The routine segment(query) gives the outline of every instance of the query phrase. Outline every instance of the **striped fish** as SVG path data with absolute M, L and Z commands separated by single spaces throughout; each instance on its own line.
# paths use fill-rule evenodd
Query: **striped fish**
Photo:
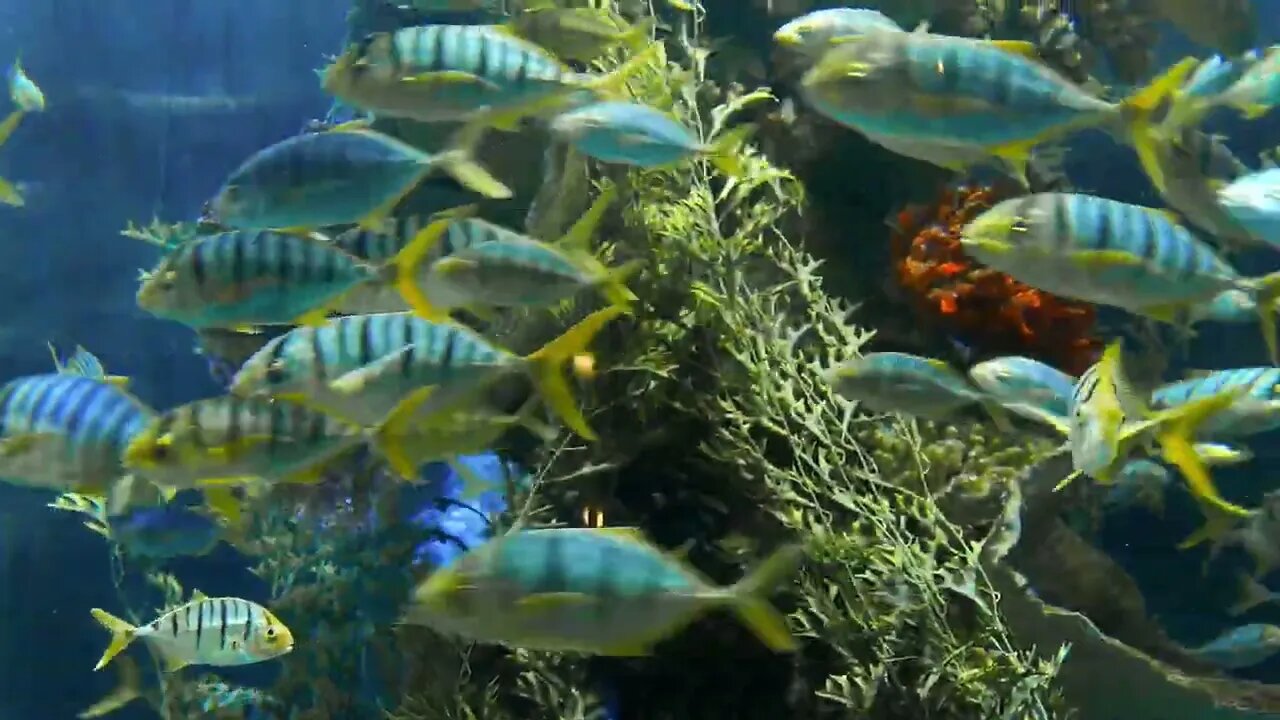
M 1159 387 L 1152 393 L 1151 406 L 1160 409 L 1173 408 L 1227 391 L 1240 391 L 1240 395 L 1228 408 L 1208 419 L 1198 432 L 1199 436 L 1209 438 L 1238 438 L 1260 433 L 1280 427 L 1280 367 L 1251 367 L 1210 372 L 1203 376 L 1175 382 Z
M 1144 130 L 1163 97 L 1175 90 L 1195 67 L 1195 58 L 1184 60 L 1151 85 L 1120 104 L 1109 103 L 1090 94 L 1040 62 L 1032 43 L 982 40 L 918 32 L 911 33 L 880 30 L 843 38 L 806 73 L 800 86 L 808 103 L 830 119 L 870 135 L 893 139 L 970 145 L 984 148 L 1019 165 L 1024 163 L 1034 145 L 1085 127 L 1127 124 L 1136 142 L 1146 142 Z
M 428 386 L 436 387 L 433 408 L 475 396 L 490 382 L 511 372 L 527 372 L 545 401 L 573 430 L 589 440 L 595 437 L 575 403 L 561 367 L 572 360 L 577 370 L 585 367 L 585 349 L 600 330 L 622 310 L 611 307 L 593 313 L 539 350 L 522 357 L 491 343 L 465 326 L 427 322 L 407 312 L 336 318 L 320 327 L 300 327 L 269 343 L 248 361 L 234 379 L 231 392 L 242 395 L 260 394 L 298 399 L 363 426 L 380 424 L 412 392 Z
M 376 226 L 410 192 L 435 171 L 443 171 L 469 189 L 491 198 L 509 198 L 512 192 L 471 159 L 470 150 L 478 140 L 473 132 L 460 137 L 458 147 L 432 155 L 391 137 L 362 127 L 358 123 L 339 126 L 330 130 L 294 136 L 256 152 L 231 173 L 210 203 L 211 216 L 221 225 L 244 230 L 263 229 L 313 228 L 359 223 Z
M 415 592 L 404 621 L 429 626 L 473 640 L 538 650 L 571 651 L 611 656 L 648 655 L 656 643 L 678 632 L 696 617 L 715 608 L 728 608 L 774 652 L 790 652 L 797 646 L 783 616 L 767 602 L 767 594 L 798 565 L 802 554 L 797 546 L 783 547 L 736 585 L 716 588 L 689 566 L 645 540 L 637 530 L 625 528 L 556 528 L 510 532 L 470 551 L 447 567 L 433 573 Z
M 1048 425 L 1065 433 L 1069 402 L 1076 383 L 1075 378 L 1039 361 L 1019 356 L 1006 356 L 985 361 L 970 367 L 969 378 L 981 389 L 1006 409 L 1020 416 Z
M 366 441 L 362 429 L 296 403 L 276 399 L 229 396 L 194 401 L 162 413 L 131 440 L 123 455 L 125 466 L 161 486 L 177 490 L 205 484 L 251 484 L 262 481 L 309 482 L 316 480 L 316 471 L 328 461 Z
M 1250 512 L 1224 500 L 1215 487 L 1204 462 L 1197 454 L 1191 440 L 1205 421 L 1226 409 L 1238 396 L 1238 392 L 1217 393 L 1173 408 L 1154 412 L 1134 393 L 1123 370 L 1121 345 L 1118 341 L 1108 345 L 1101 359 L 1082 374 L 1073 389 L 1068 408 L 1068 440 L 1074 471 L 1058 484 L 1059 489 L 1080 475 L 1086 475 L 1103 485 L 1114 485 L 1118 471 L 1147 438 L 1154 437 L 1164 461 L 1180 470 L 1193 497 L 1210 512 L 1224 512 L 1243 517 Z
M 947 419 L 967 407 L 980 404 L 987 408 L 999 424 L 1006 425 L 1007 419 L 1001 408 L 957 370 L 940 360 L 895 352 L 879 352 L 867 354 L 828 370 L 826 376 L 836 392 L 847 399 L 857 402 L 874 412 L 893 412 L 931 419 Z
M 1194 127 L 1175 128 L 1163 123 L 1152 131 L 1162 138 L 1152 146 L 1155 151 L 1139 156 L 1144 163 L 1155 162 L 1159 167 L 1145 169 L 1151 178 L 1160 180 L 1157 188 L 1165 201 L 1185 216 L 1190 223 L 1203 230 L 1220 242 L 1237 245 L 1256 244 L 1260 238 L 1255 238 L 1248 227 L 1233 217 L 1219 200 L 1218 189 L 1226 182 L 1230 182 L 1247 173 L 1247 168 L 1231 151 L 1220 137 L 1205 133 Z
M 893 20 L 877 10 L 848 8 L 827 8 L 813 11 L 795 18 L 780 26 L 773 36 L 774 44 L 814 62 L 834 45 L 845 38 L 869 32 L 902 32 L 902 28 Z
M 0 386 L 0 476 L 11 482 L 58 490 L 103 491 L 125 474 L 121 461 L 123 450 L 154 416 L 154 412 L 121 388 L 106 382 L 71 374 L 48 374 L 19 377 Z
M 1277 356 L 1275 308 L 1280 288 L 1280 272 L 1260 278 L 1244 278 L 1206 243 L 1163 213 L 1153 209 L 1089 195 L 1065 193 L 1042 193 L 1006 200 L 988 210 L 963 228 L 961 243 L 966 253 L 984 264 L 1039 289 L 1073 299 L 1118 307 L 1165 322 L 1177 323 L 1183 312 L 1232 288 L 1255 292 L 1264 338 L 1273 359 Z
M 647 64 L 657 48 L 640 53 L 609 76 L 597 76 L 575 72 L 543 48 L 513 35 L 501 26 L 465 25 L 425 25 L 370 35 L 348 49 L 321 73 L 323 89 L 346 104 L 383 116 L 399 117 L 428 122 L 468 121 L 483 112 L 499 127 L 512 127 L 519 118 L 582 90 L 588 95 L 611 91 L 632 73 Z
M 137 295 L 138 306 L 155 316 L 183 323 L 196 329 L 211 328 L 236 329 L 255 326 L 321 322 L 329 311 L 343 311 L 342 298 L 358 286 L 390 286 L 399 272 L 413 278 L 418 269 L 395 259 L 378 268 L 365 263 L 318 237 L 270 231 L 233 231 L 198 237 L 168 253 L 153 271 L 146 273 Z
M 164 613 L 150 623 L 135 626 L 99 608 L 92 608 L 91 615 L 112 634 L 110 643 L 94 670 L 100 670 L 135 640 L 142 639 L 163 662 L 167 671 L 173 672 L 189 665 L 232 666 L 246 665 L 276 658 L 293 651 L 294 639 L 290 630 L 266 608 L 247 600 L 231 597 L 208 598 L 196 591 L 191 601 Z
M 642 265 L 638 259 L 613 268 L 606 267 L 589 251 L 589 242 L 616 193 L 612 186 L 598 196 L 583 215 L 556 244 L 552 245 L 472 217 L 449 222 L 447 234 L 438 223 L 424 231 L 424 236 L 401 256 L 405 266 L 426 267 L 425 275 L 403 278 L 397 287 L 420 317 L 442 321 L 455 308 L 516 307 L 544 307 L 559 303 L 586 289 L 598 289 L 610 304 L 627 309 L 636 299 L 622 282 Z M 428 263 L 431 249 L 443 233 L 446 238 L 456 227 L 470 242 L 450 242 L 453 251 Z

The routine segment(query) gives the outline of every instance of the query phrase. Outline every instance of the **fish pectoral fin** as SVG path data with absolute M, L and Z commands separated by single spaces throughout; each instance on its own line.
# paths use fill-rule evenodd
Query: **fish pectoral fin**
M 318 327 L 323 326 L 329 321 L 328 312 L 328 308 L 322 307 L 304 313 L 293 321 L 295 324 L 303 326 Z
M 344 374 L 329 384 L 329 390 L 345 395 L 352 395 L 360 392 L 370 383 L 398 370 L 402 357 L 411 350 L 413 346 L 408 346 L 366 365 Z
M 517 609 L 523 612 L 540 612 L 562 607 L 586 605 L 593 602 L 593 597 L 582 593 L 557 592 L 553 593 L 540 593 L 522 598 L 516 602 Z
M 21 433 L 0 439 L 0 457 L 11 458 L 35 452 L 43 445 L 57 440 L 57 436 L 52 433 Z
M 1042 60 L 1035 44 L 1027 41 L 1005 40 L 993 40 L 986 43 L 1009 54 L 1038 61 Z
M 470 272 L 475 272 L 480 266 L 479 261 L 463 258 L 450 256 L 442 258 L 432 264 L 432 271 L 446 276 Z
M 1077 251 L 1070 255 L 1071 261 L 1084 267 L 1095 269 L 1124 266 L 1136 266 L 1141 264 L 1142 260 L 1130 253 L 1118 250 L 1095 250 L 1091 251 Z
M 1170 324 L 1178 324 L 1182 312 L 1185 307 L 1176 305 L 1160 305 L 1141 308 L 1138 313 L 1147 318 Z
M 479 86 L 486 90 L 496 92 L 501 88 L 494 83 L 474 74 L 458 71 L 435 71 L 417 74 L 400 78 L 400 82 L 416 85 L 436 85 L 448 87 L 455 87 L 463 85 Z
M 1246 119 L 1251 120 L 1260 118 L 1267 114 L 1271 108 L 1269 105 L 1261 104 L 1250 104 L 1241 107 L 1240 109 Z

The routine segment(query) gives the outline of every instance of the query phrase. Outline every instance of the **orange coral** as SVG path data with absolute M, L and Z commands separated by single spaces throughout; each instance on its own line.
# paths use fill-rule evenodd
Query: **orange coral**
M 1080 373 L 1096 359 L 1100 344 L 1093 334 L 1096 312 L 1092 305 L 1066 300 L 1026 285 L 1002 273 L 984 267 L 964 254 L 959 241 L 963 226 L 998 200 L 992 188 L 962 186 L 946 189 L 936 206 L 907 208 L 898 215 L 893 241 L 893 262 L 897 284 L 903 289 L 917 312 L 943 332 L 956 336 L 984 354 L 1019 354 L 1034 357 L 1075 375 Z

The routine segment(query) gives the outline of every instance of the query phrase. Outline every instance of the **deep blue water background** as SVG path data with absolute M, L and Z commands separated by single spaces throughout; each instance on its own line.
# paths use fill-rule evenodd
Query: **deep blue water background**
M 67 347 L 79 342 L 98 354 L 113 373 L 131 375 L 138 396 L 161 408 L 216 392 L 186 330 L 139 314 L 132 303 L 138 269 L 153 264 L 157 250 L 117 234 L 128 220 L 192 218 L 229 170 L 249 153 L 297 131 L 307 119 L 322 116 L 329 107 L 312 73 L 341 42 L 349 0 L 0 0 L 0 63 L 21 51 L 25 67 L 48 94 L 49 111 L 29 116 L 0 153 L 0 175 L 23 184 L 29 202 L 23 210 L 0 208 L 0 266 L 6 270 L 0 297 L 7 311 L 0 332 L 0 378 L 50 369 L 45 342 Z M 115 607 L 103 544 L 80 526 L 78 518 L 45 509 L 46 495 L 0 485 L 0 718 L 67 719 L 112 687 L 113 674 L 88 672 L 107 640 L 86 612 L 90 606 Z M 1197 641 L 1223 625 L 1188 587 L 1199 577 L 1199 556 L 1173 554 L 1171 545 L 1192 526 L 1195 517 L 1184 507 L 1180 524 L 1137 515 L 1110 526 L 1108 543 L 1143 580 L 1156 611 Z M 1129 152 L 1117 153 L 1107 139 L 1083 136 L 1068 159 L 1071 177 L 1085 190 L 1133 202 L 1160 204 Z M 1204 327 L 1190 366 L 1221 367 L 1262 362 L 1256 327 Z M 228 552 L 173 566 L 185 582 L 212 594 L 252 594 L 252 579 Z M 1210 129 L 1227 134 L 1242 157 L 1252 162 L 1258 151 L 1280 144 L 1280 113 L 1255 124 L 1216 118 Z M 1265 471 L 1276 472 L 1280 448 L 1263 441 L 1254 445 L 1262 460 L 1223 485 L 1249 499 Z M 1241 262 L 1246 271 L 1261 272 L 1280 267 L 1274 254 L 1261 251 Z M 1161 52 L 1166 61 L 1196 50 L 1171 38 Z M 1280 23 L 1272 15 L 1263 41 L 1280 43 Z M 1266 610 L 1255 619 L 1280 623 L 1280 611 Z M 148 717 L 137 709 L 117 717 Z

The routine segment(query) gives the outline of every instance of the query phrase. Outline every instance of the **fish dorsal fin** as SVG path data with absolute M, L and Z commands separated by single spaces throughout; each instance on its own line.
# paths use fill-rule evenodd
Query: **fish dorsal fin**
M 1007 53 L 1025 58 L 1039 61 L 1041 58 L 1034 43 L 1025 41 L 1005 40 L 991 40 L 986 43 Z M 917 28 L 916 33 L 921 32 Z
M 373 123 L 367 119 L 356 119 L 333 126 L 327 129 L 327 132 L 349 132 L 354 131 L 369 130 Z
M 928 20 L 923 20 L 914 28 L 911 34 L 918 35 L 926 35 L 929 33 L 930 23 Z
M 190 598 L 192 602 L 197 602 L 202 601 L 208 599 L 205 593 L 197 588 L 192 590 Z

